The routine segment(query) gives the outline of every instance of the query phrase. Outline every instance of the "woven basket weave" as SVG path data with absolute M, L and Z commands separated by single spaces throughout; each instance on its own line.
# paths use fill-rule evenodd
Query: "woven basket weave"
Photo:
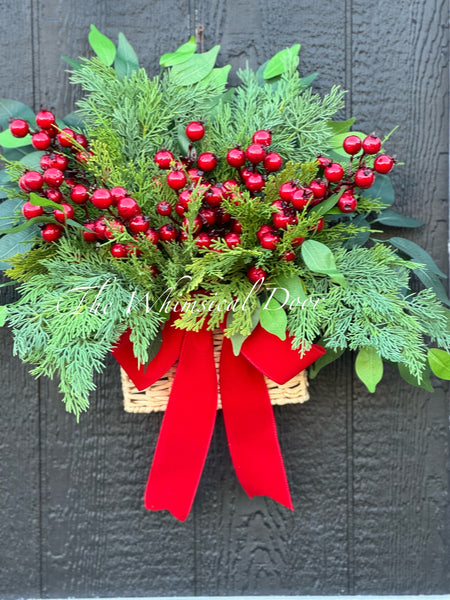
M 123 369 L 121 369 L 121 374 L 124 402 L 124 411 L 132 413 L 149 413 L 166 409 L 170 392 L 176 371 L 175 364 L 165 375 L 152 385 L 143 391 L 138 391 Z M 307 373 L 303 371 L 282 386 L 265 377 L 272 405 L 280 405 L 305 402 L 309 399 Z M 214 335 L 214 353 L 216 368 L 218 370 L 223 334 L 219 329 Z M 219 391 L 218 404 L 218 409 L 221 409 L 221 400 Z

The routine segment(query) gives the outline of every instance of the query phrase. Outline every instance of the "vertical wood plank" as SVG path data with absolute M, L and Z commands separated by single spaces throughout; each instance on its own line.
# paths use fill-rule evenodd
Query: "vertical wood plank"
M 394 369 L 390 369 L 375 396 L 368 395 L 360 385 L 355 386 L 354 413 L 354 516 L 355 593 L 448 593 L 450 584 L 448 501 L 448 385 L 439 383 L 434 394 L 417 391 L 403 383 Z M 432 253 L 443 270 L 447 270 L 447 237 L 448 185 L 447 181 L 448 137 L 448 2 L 441 0 L 382 2 L 369 4 L 358 0 L 353 0 L 353 111 L 364 131 L 372 131 L 375 127 L 383 135 L 396 125 L 400 126 L 387 145 L 405 165 L 397 169 L 394 177 L 398 206 L 403 213 L 423 219 L 427 226 L 407 235 Z M 394 235 L 405 235 L 404 231 L 397 231 Z
M 39 472 L 39 408 L 38 383 L 28 375 L 26 367 L 16 358 L 12 357 L 12 341 L 10 333 L 5 327 L 0 332 L 0 358 L 2 385 L 0 428 L 0 537 L 3 549 L 0 564 L 0 598 L 35 597 L 40 596 L 40 571 Z M 0 65 L 0 96 L 17 99 L 29 105 L 33 104 L 32 54 L 33 50 L 30 1 L 18 3 L 13 0 L 6 0 L 0 3 L 0 51 L 2 58 Z M 10 288 L 3 288 L 0 294 L 0 305 L 15 301 Z M 22 51 L 17 52 L 18 45 Z
M 351 390 L 349 364 L 342 360 L 327 378 L 312 383 L 311 391 L 312 400 L 303 406 L 286 406 L 275 409 L 279 435 L 296 511 L 292 512 L 267 499 L 257 498 L 250 501 L 238 484 L 229 457 L 222 420 L 220 416 L 195 506 L 196 528 L 196 569 L 197 591 L 199 595 L 229 595 L 346 593 L 348 580 L 347 563 L 347 396 Z M 196 0 L 195 5 L 195 25 L 203 24 L 205 51 L 219 42 L 222 46 L 219 63 L 232 63 L 234 71 L 248 63 L 255 69 L 276 52 L 301 41 L 300 70 L 304 74 L 319 70 L 315 88 L 325 93 L 334 83 L 345 83 L 345 11 L 323 11 L 320 4 L 309 0 L 301 3 L 284 0 L 275 4 L 268 2 L 207 2 Z M 321 31 L 334 31 L 325 44 L 317 25 Z M 336 381 L 331 391 L 327 385 L 330 380 Z

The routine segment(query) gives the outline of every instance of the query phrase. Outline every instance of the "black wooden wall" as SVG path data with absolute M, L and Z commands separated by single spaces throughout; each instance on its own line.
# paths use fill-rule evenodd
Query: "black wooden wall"
M 0 348 L 2 382 L 0 428 L 0 598 L 49 597 L 270 594 L 450 593 L 448 386 L 439 382 L 433 395 L 410 388 L 391 370 L 375 395 L 369 395 L 355 379 L 350 359 L 344 359 L 311 385 L 312 400 L 305 405 L 276 408 L 280 438 L 296 509 L 295 514 L 264 498 L 249 501 L 238 485 L 230 462 L 220 415 L 192 515 L 182 524 L 166 514 L 145 512 L 141 499 L 162 416 L 126 415 L 122 409 L 118 366 L 111 361 L 92 399 L 92 408 L 79 425 L 64 410 L 54 382 L 33 380 L 18 360 L 11 358 L 11 335 L 2 329 Z M 389 146 L 406 165 L 396 170 L 395 181 L 399 210 L 428 224 L 411 235 L 432 253 L 443 270 L 447 269 L 448 155 L 448 0 L 0 0 L 0 96 L 15 98 L 39 108 L 41 103 L 62 115 L 70 111 L 79 91 L 68 87 L 61 54 L 73 57 L 88 54 L 87 32 L 91 23 L 114 39 L 123 30 L 149 72 L 155 72 L 159 55 L 174 49 L 202 24 L 205 29 L 205 50 L 220 42 L 220 61 L 238 67 L 247 60 L 256 67 L 281 48 L 301 41 L 301 68 L 304 74 L 318 70 L 320 92 L 339 82 L 348 90 L 346 116 L 355 115 L 362 130 L 384 133 L 400 124 Z

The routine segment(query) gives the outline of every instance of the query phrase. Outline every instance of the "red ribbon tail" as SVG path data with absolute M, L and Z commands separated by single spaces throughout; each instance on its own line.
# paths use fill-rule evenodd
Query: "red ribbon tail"
M 145 507 L 150 510 L 168 509 L 176 519 L 183 521 L 188 517 L 200 479 L 213 431 L 217 408 L 217 377 L 215 368 L 212 333 L 205 329 L 198 332 L 186 332 L 181 349 L 178 366 L 163 421 L 145 493 Z
M 228 338 L 224 338 L 220 362 L 220 384 L 223 412 L 230 452 L 237 476 L 246 493 L 251 497 L 258 495 L 265 495 L 293 510 L 293 506 L 278 440 L 274 416 L 263 374 L 254 367 L 242 354 L 234 356 L 231 343 Z

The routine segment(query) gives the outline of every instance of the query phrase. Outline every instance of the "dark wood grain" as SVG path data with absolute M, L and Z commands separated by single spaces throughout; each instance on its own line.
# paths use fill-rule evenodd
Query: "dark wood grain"
M 354 386 L 354 568 L 356 593 L 448 593 L 450 569 L 448 503 L 448 387 L 442 382 L 434 394 L 416 391 L 401 381 L 396 371 L 390 368 L 375 396 L 367 394 L 361 385 Z M 352 108 L 364 131 L 376 129 L 384 136 L 393 126 L 400 125 L 387 146 L 406 165 L 397 169 L 394 179 L 400 210 L 404 213 L 422 219 L 427 226 L 408 235 L 430 252 L 444 271 L 447 267 L 448 155 L 448 87 L 447 36 L 448 2 L 435 0 L 370 4 L 354 0 L 352 22 Z

